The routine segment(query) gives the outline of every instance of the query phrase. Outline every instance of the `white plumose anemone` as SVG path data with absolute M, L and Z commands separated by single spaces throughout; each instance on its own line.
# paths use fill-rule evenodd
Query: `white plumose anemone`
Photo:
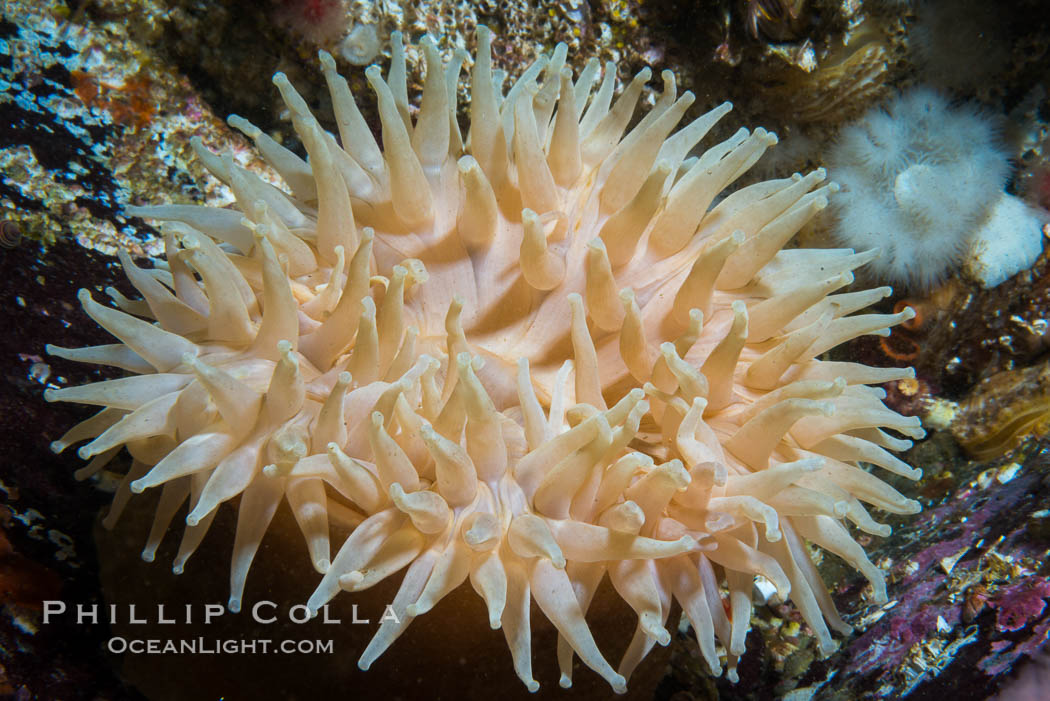
M 928 289 L 964 266 L 970 276 L 990 288 L 1033 264 L 1042 250 L 1042 218 L 1021 201 L 1003 191 L 1010 173 L 1009 161 L 990 116 L 970 105 L 950 106 L 947 99 L 924 87 L 902 94 L 843 129 L 827 158 L 832 175 L 845 190 L 836 197 L 836 239 L 842 245 L 866 248 L 881 247 L 882 253 L 869 268 L 877 279 L 911 288 Z
M 46 398 L 104 406 L 53 445 L 56 450 L 89 438 L 79 455 L 95 459 L 80 475 L 93 474 L 124 446 L 134 458 L 105 523 L 111 526 L 132 494 L 159 487 L 162 494 L 143 557 L 150 561 L 176 512 L 189 505 L 175 567 L 180 572 L 223 502 L 238 497 L 229 607 L 238 610 L 250 563 L 282 498 L 291 506 L 321 580 L 307 605 L 315 611 L 342 590 L 360 591 L 405 568 L 393 606 L 399 620 L 384 620 L 358 663 L 366 670 L 411 623 L 467 579 L 487 604 L 490 626 L 503 629 L 518 677 L 535 690 L 531 666 L 530 597 L 558 629 L 562 686 L 569 686 L 574 654 L 618 690 L 653 645 L 669 643 L 666 620 L 676 599 L 692 624 L 708 666 L 721 670 L 715 638 L 724 644 L 731 678 L 749 626 L 753 580 L 759 574 L 797 606 L 825 651 L 833 645 L 828 627 L 847 632 L 809 557 L 806 540 L 842 557 L 869 578 L 876 602 L 886 599 L 884 579 L 844 525 L 885 536 L 862 502 L 902 515 L 919 508 L 862 466 L 868 463 L 914 479 L 919 473 L 888 453 L 911 444 L 881 429 L 922 436 L 918 422 L 885 408 L 877 383 L 911 376 L 909 371 L 816 360 L 825 351 L 860 334 L 881 333 L 911 315 L 852 314 L 887 295 L 887 288 L 835 294 L 872 255 L 845 250 L 780 250 L 826 202 L 823 171 L 750 185 L 710 205 L 777 140 L 770 132 L 744 129 L 692 159 L 688 153 L 731 106 L 725 103 L 671 134 L 694 97 L 678 94 L 670 72 L 653 109 L 627 130 L 650 70 L 643 70 L 613 102 L 616 66 L 608 65 L 596 91 L 597 60 L 573 82 L 563 44 L 531 65 L 505 95 L 493 77 L 489 32 L 482 28 L 472 82 L 470 135 L 461 135 L 454 96 L 463 56 L 445 65 L 432 42 L 422 40 L 427 69 L 421 109 L 411 118 L 399 35 L 386 81 L 375 66 L 365 72 L 378 100 L 384 148 L 380 149 L 329 55 L 321 56 L 339 127 L 339 142 L 321 128 L 285 76 L 274 77 L 309 156 L 308 164 L 240 118 L 231 118 L 284 178 L 291 192 L 273 187 L 225 157 L 197 148 L 206 166 L 233 190 L 239 211 L 182 205 L 141 208 L 133 213 L 166 221 L 166 259 L 145 270 L 120 256 L 141 302 L 117 297 L 118 311 L 79 293 L 85 312 L 122 342 L 82 349 L 48 349 L 61 357 L 125 368 L 126 378 L 46 392 Z M 605 575 L 638 616 L 637 631 L 617 669 L 605 660 L 584 619 L 592 596 Z M 328 540 L 333 523 L 354 527 L 333 558 Z

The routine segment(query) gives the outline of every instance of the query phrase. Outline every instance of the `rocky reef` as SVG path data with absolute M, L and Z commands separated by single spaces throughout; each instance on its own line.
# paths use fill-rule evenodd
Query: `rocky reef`
M 233 152 L 239 164 L 271 182 L 277 180 L 243 137 L 225 125 L 225 114 L 240 113 L 295 151 L 302 149 L 280 111 L 269 79 L 277 69 L 288 73 L 318 115 L 330 114 L 316 58 L 319 47 L 331 51 L 356 92 L 367 86 L 361 62 L 388 62 L 390 32 L 436 36 L 443 51 L 473 51 L 476 24 L 490 24 L 508 48 L 495 57 L 498 68 L 515 75 L 543 49 L 565 41 L 575 70 L 591 55 L 616 62 L 622 79 L 645 67 L 673 70 L 698 97 L 689 116 L 731 98 L 739 121 L 770 128 L 782 139 L 764 176 L 824 165 L 825 149 L 843 125 L 898 91 L 933 83 L 950 98 L 976 101 L 1003 119 L 1002 136 L 1018 169 L 1005 188 L 1035 208 L 1050 206 L 1050 155 L 1047 143 L 1050 20 L 1035 0 L 1020 1 L 1001 13 L 986 38 L 997 49 L 973 81 L 954 81 L 942 68 L 957 44 L 934 41 L 946 31 L 966 36 L 983 15 L 971 2 L 705 0 L 695 3 L 563 0 L 548 4 L 428 2 L 199 2 L 188 0 L 9 1 L 0 22 L 0 129 L 1 297 L 4 322 L 18 332 L 3 336 L 7 380 L 0 426 L 7 456 L 0 467 L 0 697 L 142 698 L 135 684 L 156 671 L 131 657 L 104 652 L 120 625 L 42 624 L 44 599 L 103 604 L 148 566 L 98 561 L 96 521 L 117 486 L 113 472 L 86 483 L 75 482 L 76 456 L 54 456 L 47 445 L 86 412 L 41 401 L 43 389 L 106 379 L 104 372 L 46 358 L 44 343 L 73 347 L 108 342 L 70 303 L 79 287 L 133 296 L 113 262 L 117 248 L 148 256 L 164 248 L 155 228 L 126 212 L 126 206 L 160 202 L 228 206 L 233 195 L 197 163 L 189 141 L 196 136 L 213 149 Z M 864 599 L 865 580 L 831 557 L 813 556 L 843 617 L 857 631 L 828 656 L 819 654 L 812 630 L 760 582 L 738 683 L 711 677 L 691 631 L 673 627 L 666 668 L 632 682 L 629 699 L 837 699 L 930 698 L 982 699 L 1008 686 L 1048 638 L 1050 589 L 1050 476 L 1047 257 L 1031 266 L 990 291 L 954 276 L 928 291 L 895 294 L 880 303 L 886 313 L 912 306 L 920 315 L 887 337 L 862 338 L 834 355 L 884 367 L 916 367 L 916 377 L 884 386 L 891 408 L 923 419 L 930 435 L 903 457 L 925 471 L 917 486 L 894 485 L 922 501 L 922 514 L 890 519 L 894 534 L 861 542 L 888 580 L 888 603 L 876 607 Z M 419 90 L 421 57 L 409 52 L 409 91 Z M 802 237 L 803 243 L 825 240 L 830 223 L 817 221 Z M 201 554 L 226 568 L 226 553 L 208 555 Z M 363 116 L 378 131 L 377 114 Z

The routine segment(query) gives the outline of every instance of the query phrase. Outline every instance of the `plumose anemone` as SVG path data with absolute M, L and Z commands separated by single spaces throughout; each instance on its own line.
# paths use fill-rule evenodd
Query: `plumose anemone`
M 288 193 L 197 144 L 203 164 L 233 190 L 238 210 L 166 204 L 132 211 L 165 222 L 166 258 L 141 269 L 124 253 L 120 259 L 141 300 L 114 295 L 118 310 L 79 293 L 85 312 L 121 342 L 81 349 L 48 348 L 54 356 L 126 369 L 128 377 L 46 392 L 46 398 L 104 407 L 53 444 L 55 451 L 91 438 L 78 454 L 93 461 L 78 476 L 94 474 L 125 446 L 133 459 L 104 523 L 111 527 L 132 494 L 159 487 L 161 496 L 142 557 L 151 561 L 176 512 L 188 508 L 174 569 L 180 573 L 224 501 L 237 504 L 229 609 L 239 610 L 248 569 L 278 505 L 287 499 L 321 580 L 306 606 L 315 612 L 342 590 L 359 592 L 404 569 L 399 591 L 358 664 L 366 670 L 412 622 L 467 580 L 486 603 L 490 627 L 503 630 L 517 676 L 533 691 L 529 615 L 533 601 L 558 630 L 561 686 L 570 686 L 574 654 L 618 691 L 654 644 L 668 644 L 667 618 L 675 600 L 694 628 L 705 663 L 735 679 L 759 575 L 794 602 L 825 653 L 834 646 L 829 628 L 846 632 L 808 552 L 807 541 L 841 557 L 869 579 L 873 601 L 886 601 L 885 581 L 845 524 L 875 536 L 889 533 L 863 505 L 905 515 L 920 508 L 869 471 L 869 464 L 915 480 L 919 473 L 889 453 L 911 445 L 882 429 L 920 438 L 919 421 L 888 410 L 874 384 L 911 376 L 911 371 L 816 359 L 856 335 L 881 333 L 913 314 L 853 314 L 889 294 L 888 288 L 838 293 L 874 252 L 781 248 L 827 203 L 824 171 L 750 185 L 716 199 L 777 140 L 764 129 L 742 130 L 694 158 L 688 153 L 731 108 L 724 103 L 671 134 L 695 97 L 678 93 L 670 71 L 652 108 L 628 130 L 650 71 L 642 70 L 613 102 L 616 69 L 591 62 L 573 82 L 564 44 L 536 60 L 504 95 L 491 63 L 489 31 L 481 27 L 471 79 L 470 134 L 460 132 L 455 95 L 463 56 L 444 64 L 433 42 L 422 39 L 426 72 L 420 110 L 411 118 L 401 37 L 394 35 L 392 65 L 385 81 L 375 65 L 365 72 L 379 103 L 382 151 L 329 55 L 320 54 L 339 129 L 339 140 L 322 129 L 285 75 L 274 76 L 310 162 L 305 162 L 241 118 L 231 118 L 284 178 Z M 584 616 L 604 576 L 638 615 L 636 631 L 617 669 L 605 660 Z M 332 558 L 330 528 L 353 528 Z
M 832 176 L 845 187 L 834 203 L 837 211 L 836 240 L 843 245 L 863 247 L 879 246 L 883 252 L 870 266 L 875 277 L 898 285 L 927 290 L 945 279 L 964 263 L 968 274 L 986 287 L 994 287 L 1016 273 L 1031 266 L 1042 252 L 1044 217 L 1004 191 L 1010 172 L 1008 153 L 999 142 L 992 117 L 972 105 L 950 105 L 948 100 L 927 88 L 915 88 L 896 97 L 882 107 L 873 108 L 854 123 L 844 128 L 827 156 Z

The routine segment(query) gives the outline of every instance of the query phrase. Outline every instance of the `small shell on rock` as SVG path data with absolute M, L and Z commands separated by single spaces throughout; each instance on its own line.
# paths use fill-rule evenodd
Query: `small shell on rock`
M 11 249 L 15 248 L 21 243 L 22 237 L 22 231 L 20 225 L 16 222 L 12 220 L 4 220 L 0 222 L 0 247 L 7 249 Z
M 961 403 L 951 429 L 956 439 L 974 458 L 981 460 L 993 459 L 1016 447 L 1025 436 L 1045 434 L 1050 420 L 1050 365 L 1044 364 L 1016 370 L 1009 370 L 998 373 L 978 383 L 965 401 Z

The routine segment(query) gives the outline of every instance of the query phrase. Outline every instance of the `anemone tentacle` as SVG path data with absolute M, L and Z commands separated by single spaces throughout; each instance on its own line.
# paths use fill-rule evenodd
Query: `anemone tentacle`
M 59 356 L 125 368 L 128 378 L 47 392 L 46 399 L 95 404 L 103 409 L 54 443 L 56 450 L 91 439 L 80 451 L 96 472 L 123 444 L 135 459 L 106 522 L 111 525 L 132 493 L 164 490 L 143 555 L 149 561 L 179 508 L 188 508 L 175 571 L 181 571 L 222 503 L 239 497 L 229 608 L 239 609 L 251 563 L 281 499 L 291 506 L 320 581 L 307 606 L 315 611 L 342 591 L 357 592 L 406 569 L 392 605 L 398 620 L 385 620 L 358 663 L 365 670 L 419 617 L 468 580 L 487 605 L 490 626 L 504 630 L 516 674 L 532 690 L 529 598 L 558 629 L 562 685 L 569 685 L 574 654 L 618 691 L 651 648 L 668 643 L 667 617 L 676 599 L 692 624 L 707 664 L 734 677 L 751 613 L 751 583 L 761 575 L 796 604 L 824 651 L 832 647 L 830 628 L 846 631 L 809 558 L 805 540 L 842 557 L 869 579 L 876 601 L 885 600 L 885 581 L 845 526 L 884 535 L 864 504 L 892 513 L 915 513 L 919 507 L 862 466 L 869 463 L 915 479 L 918 473 L 888 453 L 910 445 L 882 429 L 920 438 L 918 421 L 897 415 L 869 385 L 909 376 L 906 372 L 817 359 L 825 350 L 861 334 L 882 333 L 911 315 L 854 314 L 887 292 L 838 292 L 872 256 L 850 250 L 781 250 L 836 190 L 821 170 L 722 193 L 777 141 L 772 133 L 744 129 L 692 159 L 686 157 L 732 106 L 725 103 L 674 131 L 695 97 L 678 92 L 669 72 L 653 109 L 628 129 L 649 71 L 643 71 L 613 100 L 614 66 L 594 92 L 592 73 L 573 81 L 561 46 L 535 62 L 505 95 L 494 85 L 488 29 L 479 29 L 468 134 L 459 132 L 454 92 L 462 57 L 445 65 L 433 44 L 425 40 L 426 73 L 419 116 L 412 120 L 403 94 L 404 52 L 397 49 L 386 80 L 375 66 L 366 75 L 378 101 L 383 149 L 379 148 L 330 56 L 320 55 L 339 127 L 338 139 L 324 131 L 286 76 L 274 76 L 309 158 L 304 162 L 241 118 L 232 118 L 291 187 L 283 192 L 231 160 L 201 150 L 206 164 L 236 194 L 238 217 L 224 210 L 165 206 L 138 208 L 135 214 L 166 221 L 166 262 L 147 270 L 121 259 L 142 299 L 107 308 L 82 291 L 83 309 L 121 343 L 80 350 L 50 349 Z M 585 620 L 591 598 L 604 576 L 638 616 L 636 634 L 616 669 L 605 659 Z M 353 529 L 333 554 L 329 539 L 334 519 Z

